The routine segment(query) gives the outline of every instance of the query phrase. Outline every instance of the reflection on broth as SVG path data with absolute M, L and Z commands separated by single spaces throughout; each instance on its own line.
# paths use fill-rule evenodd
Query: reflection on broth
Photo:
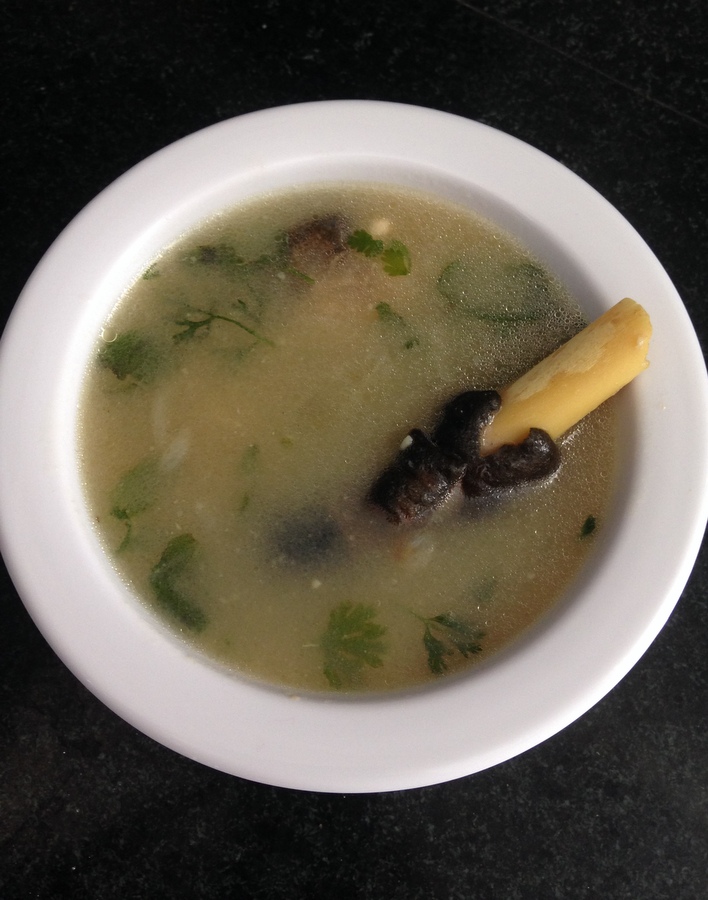
M 492 499 L 469 500 L 456 490 L 423 524 L 395 525 L 366 498 L 413 426 L 434 434 L 443 405 L 463 391 L 503 387 L 583 327 L 582 313 L 560 282 L 509 235 L 463 209 L 411 190 L 379 185 L 330 185 L 265 197 L 214 218 L 169 247 L 125 293 L 102 333 L 84 388 L 80 436 L 86 493 L 102 541 L 117 570 L 144 602 L 208 655 L 246 675 L 297 690 L 385 690 L 420 684 L 466 668 L 508 644 L 553 605 L 583 565 L 602 525 L 612 481 L 614 431 L 611 404 L 603 405 L 560 441 L 561 468 L 548 479 Z

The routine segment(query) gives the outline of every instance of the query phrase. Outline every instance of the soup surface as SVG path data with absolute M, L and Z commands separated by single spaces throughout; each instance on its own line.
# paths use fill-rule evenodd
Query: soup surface
M 366 499 L 373 481 L 391 461 L 411 427 L 433 430 L 445 402 L 464 390 L 504 387 L 586 324 L 576 302 L 545 267 L 499 227 L 439 198 L 386 185 L 326 185 L 261 198 L 210 220 L 166 249 L 122 297 L 99 339 L 83 395 L 79 438 L 87 497 L 101 540 L 123 580 L 176 631 L 218 661 L 248 676 L 296 690 L 390 690 L 426 682 L 468 667 L 507 645 L 554 604 L 585 562 L 602 524 L 612 484 L 614 431 L 611 404 L 605 404 L 561 440 L 561 469 L 551 479 L 479 504 L 454 495 L 421 525 L 395 525 Z

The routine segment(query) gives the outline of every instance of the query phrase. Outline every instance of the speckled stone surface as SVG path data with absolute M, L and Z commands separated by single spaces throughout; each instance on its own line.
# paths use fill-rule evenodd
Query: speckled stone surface
M 156 744 L 116 717 L 75 680 L 38 633 L 4 572 L 0 577 L 0 898 L 11 900 L 162 898 L 337 898 L 363 900 L 535 900 L 581 898 L 698 900 L 708 896 L 708 560 L 704 552 L 668 625 L 632 672 L 593 710 L 543 745 L 494 769 L 452 783 L 399 793 L 351 796 L 309 794 L 257 785 L 204 768 Z M 8 0 L 0 17 L 0 109 L 2 321 L 42 254 L 68 221 L 100 190 L 146 155 L 200 127 L 253 109 L 312 99 L 362 98 L 395 100 L 443 109 L 493 125 L 540 148 L 585 178 L 628 218 L 662 261 L 688 307 L 702 342 L 708 339 L 708 168 L 708 11 L 703 2 L 504 0 L 495 3 L 411 0 L 198 2 L 54 0 L 42 3 Z

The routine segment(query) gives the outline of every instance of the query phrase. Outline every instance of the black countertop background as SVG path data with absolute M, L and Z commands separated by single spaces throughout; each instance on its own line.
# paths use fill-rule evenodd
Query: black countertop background
M 263 786 L 215 772 L 165 749 L 117 718 L 76 681 L 37 632 L 4 571 L 0 578 L 0 898 L 19 898 L 364 898 L 368 900 L 474 898 L 609 898 L 708 898 L 708 558 L 703 550 L 682 599 L 656 642 L 621 684 L 584 717 L 536 749 L 489 771 L 443 785 L 391 794 L 320 795 Z M 564 0 L 327 0 L 231 0 L 113 0 L 5 0 L 0 15 L 0 158 L 3 187 L 0 285 L 3 321 L 42 253 L 74 215 L 105 186 L 146 155 L 201 127 L 255 109 L 314 99 L 385 99 L 433 107 L 491 124 L 538 147 L 583 177 L 621 211 L 653 249 L 679 290 L 703 342 L 708 339 L 708 4 L 699 0 L 594 0 L 590 4 Z

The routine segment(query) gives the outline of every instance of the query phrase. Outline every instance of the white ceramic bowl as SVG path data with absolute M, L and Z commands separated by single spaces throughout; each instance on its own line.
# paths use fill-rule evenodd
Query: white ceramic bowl
M 591 707 L 622 678 L 654 639 L 680 596 L 698 551 L 707 515 L 708 399 L 703 359 L 685 309 L 662 267 L 630 225 L 587 184 L 544 154 L 489 127 L 440 112 L 396 104 L 354 101 L 306 104 L 258 112 L 215 125 L 169 146 L 126 173 L 90 204 L 62 233 L 31 277 L 8 324 L 0 349 L 0 534 L 2 553 L 21 597 L 50 644 L 84 684 L 123 718 L 168 747 L 220 770 L 269 784 L 321 791 L 356 792 L 403 789 L 457 778 L 502 762 L 550 737 Z M 129 594 L 111 568 L 90 525 L 76 466 L 77 398 L 92 342 L 122 291 L 165 245 L 208 214 L 256 194 L 296 183 L 354 179 L 392 182 L 429 190 L 472 207 L 514 233 L 566 281 L 591 319 L 626 295 L 645 305 L 654 324 L 650 369 L 621 394 L 622 475 L 609 526 L 590 564 L 556 611 L 512 647 L 472 673 L 414 693 L 358 699 L 291 696 L 230 675 L 181 644 Z

